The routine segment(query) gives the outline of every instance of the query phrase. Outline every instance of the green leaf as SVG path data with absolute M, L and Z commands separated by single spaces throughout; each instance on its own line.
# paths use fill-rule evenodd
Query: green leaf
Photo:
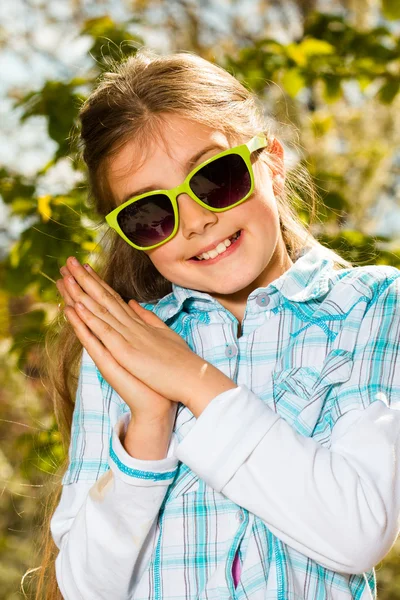
M 323 77 L 324 86 L 324 90 L 323 94 L 324 98 L 327 103 L 331 103 L 336 101 L 340 99 L 342 95 L 341 78 L 335 76 L 327 75 Z
M 324 195 L 323 201 L 326 206 L 332 210 L 343 211 L 346 207 L 347 203 L 344 196 L 340 193 L 334 191 L 330 191 L 325 197 Z
M 48 125 L 48 134 L 59 146 L 54 160 L 57 160 L 71 151 L 69 140 L 75 122 L 82 97 L 74 92 L 71 84 L 58 81 L 47 81 L 41 90 L 32 94 L 28 94 L 15 104 L 18 107 L 22 107 L 24 111 L 21 117 L 21 122 L 23 122 L 32 116 L 42 115 L 47 117 Z
M 144 45 L 144 40 L 139 36 L 133 35 L 122 25 L 116 24 L 110 16 L 106 15 L 86 20 L 80 34 L 86 34 L 92 36 L 94 40 L 94 44 L 90 49 L 90 55 L 100 64 L 107 62 L 107 57 L 119 61 L 125 57 L 136 53 L 138 47 Z
M 311 119 L 311 124 L 315 137 L 321 137 L 327 133 L 331 129 L 334 124 L 334 119 L 332 115 L 321 115 L 315 114 Z
M 400 88 L 400 78 L 398 79 L 391 79 L 386 81 L 380 89 L 378 93 L 378 99 L 385 104 L 391 104 L 394 99 L 399 92 Z
M 104 35 L 106 32 L 114 27 L 114 22 L 110 16 L 106 15 L 89 19 L 86 20 L 84 25 L 81 30 L 81 34 L 87 34 L 93 37 L 98 37 Z
M 14 173 L 4 168 L 0 168 L 0 193 L 4 202 L 7 204 L 11 204 L 15 198 L 31 198 L 35 193 L 35 185 L 30 182 L 27 182 L 26 178 L 22 175 Z
M 36 203 L 34 199 L 30 198 L 25 198 L 17 197 L 12 201 L 11 208 L 12 214 L 22 216 L 26 216 L 36 211 Z
M 364 235 L 360 232 L 355 230 L 346 230 L 342 232 L 342 234 L 343 238 L 353 246 L 360 247 L 364 245 L 365 245 L 366 240 Z
M 399 0 L 382 0 L 382 10 L 383 16 L 389 20 L 393 20 L 400 19 L 400 4 Z

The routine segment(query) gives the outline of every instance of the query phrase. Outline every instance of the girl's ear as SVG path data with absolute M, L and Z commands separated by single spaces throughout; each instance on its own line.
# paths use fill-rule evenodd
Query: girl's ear
M 272 171 L 272 177 L 273 187 L 274 193 L 279 193 L 283 190 L 285 177 L 284 156 L 284 150 L 282 145 L 279 140 L 274 136 L 268 150 L 270 153 L 275 155 L 276 163 Z
M 281 170 L 279 174 L 283 175 L 284 173 L 284 150 L 282 145 L 280 141 L 275 137 L 273 137 L 273 138 L 270 145 L 268 149 L 269 153 L 276 155 L 277 161 L 278 164 L 282 166 Z M 273 175 L 277 174 L 275 170 Z

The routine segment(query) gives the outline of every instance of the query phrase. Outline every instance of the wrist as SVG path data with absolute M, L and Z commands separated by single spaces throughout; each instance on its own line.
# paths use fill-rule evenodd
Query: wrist
M 125 433 L 121 435 L 120 440 L 122 445 L 128 454 L 134 458 L 142 460 L 161 460 L 167 457 L 170 442 L 175 419 L 176 409 L 162 416 L 154 418 L 147 418 L 143 417 L 136 419 L 131 418 Z
M 222 393 L 230 389 L 234 389 L 239 386 L 217 368 L 201 359 L 202 365 L 196 383 L 187 394 L 187 401 L 184 403 L 197 419 L 203 411 L 213 399 Z
M 127 427 L 127 431 L 134 428 L 140 427 L 145 429 L 158 428 L 163 428 L 167 422 L 172 426 L 175 420 L 178 404 L 179 403 L 171 402 L 170 407 L 161 412 L 151 413 L 141 413 L 139 414 L 131 413 L 131 418 Z

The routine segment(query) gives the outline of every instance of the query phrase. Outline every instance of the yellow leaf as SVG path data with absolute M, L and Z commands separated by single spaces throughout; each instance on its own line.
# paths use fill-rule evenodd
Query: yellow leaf
M 18 266 L 19 262 L 19 250 L 18 252 L 19 241 L 16 241 L 11 247 L 9 252 L 10 262 L 12 268 L 16 268 Z
M 17 240 L 11 248 L 9 256 L 10 256 L 10 263 L 13 268 L 17 268 L 19 264 L 21 258 L 26 251 L 30 249 L 32 243 L 30 239 L 26 239 L 22 244 L 21 240 Z
M 97 242 L 86 241 L 81 244 L 81 248 L 88 251 L 89 252 L 99 252 L 99 246 L 98 242 Z M 97 247 L 97 251 L 96 249 Z
M 365 241 L 363 234 L 358 231 L 354 230 L 347 230 L 342 232 L 342 234 L 344 238 L 354 246 L 358 246 L 358 247 L 362 246 Z
M 331 129 L 334 124 L 334 120 L 332 115 L 327 115 L 323 114 L 323 115 L 314 114 L 310 121 L 313 132 L 316 137 L 320 137 L 324 135 Z
M 299 65 L 301 66 L 305 66 L 306 64 L 306 58 L 303 52 L 301 47 L 297 44 L 290 44 L 286 47 L 286 51 L 289 58 L 290 58 Z
M 40 196 L 38 199 L 38 211 L 42 218 L 44 222 L 47 222 L 50 218 L 52 213 L 50 205 L 51 197 L 50 195 L 46 195 L 44 196 Z
M 80 233 L 76 233 L 71 235 L 71 241 L 79 245 L 80 245 L 81 241 L 81 235 Z
M 361 91 L 364 92 L 369 85 L 371 84 L 371 80 L 368 77 L 358 76 L 358 80 L 359 86 Z
M 335 49 L 332 45 L 325 41 L 312 38 L 307 38 L 301 41 L 299 46 L 304 55 L 308 57 L 315 55 L 327 55 L 335 53 Z
M 291 97 L 295 97 L 300 90 L 305 87 L 305 83 L 304 79 L 297 68 L 292 69 L 288 69 L 284 74 L 282 78 L 282 83 L 284 87 L 287 92 Z
M 287 55 L 300 66 L 305 66 L 309 57 L 316 55 L 329 55 L 334 53 L 335 49 L 332 45 L 325 41 L 312 38 L 306 38 L 298 44 L 289 44 L 286 48 Z

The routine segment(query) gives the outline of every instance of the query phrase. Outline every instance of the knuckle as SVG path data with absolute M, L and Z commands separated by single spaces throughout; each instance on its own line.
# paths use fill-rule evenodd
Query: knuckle
M 103 289 L 101 293 L 101 300 L 106 301 L 110 300 L 113 296 L 108 290 Z
M 109 333 L 114 329 L 107 323 L 105 323 L 104 328 L 105 333 Z
M 105 306 L 101 305 L 99 307 L 99 313 L 104 314 L 109 313 L 109 311 Z

